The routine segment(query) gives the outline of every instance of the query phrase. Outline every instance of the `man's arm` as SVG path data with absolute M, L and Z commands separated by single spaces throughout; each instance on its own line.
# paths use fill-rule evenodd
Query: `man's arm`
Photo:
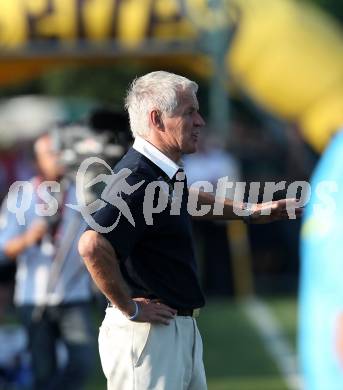
M 47 230 L 47 224 L 42 221 L 38 221 L 33 223 L 31 227 L 26 231 L 19 235 L 13 238 L 8 240 L 3 246 L 3 251 L 5 255 L 9 258 L 14 259 L 25 250 L 30 247 L 36 244 L 40 240 L 42 239 L 45 234 Z
M 260 224 L 273 222 L 275 221 L 289 219 L 289 211 L 293 211 L 295 216 L 298 217 L 302 215 L 302 208 L 299 207 L 296 199 L 284 199 L 280 200 L 262 203 L 249 204 L 249 223 Z M 247 206 L 243 203 L 234 203 L 231 199 L 217 198 L 212 194 L 207 192 L 199 191 L 195 189 L 190 189 L 190 195 L 192 195 L 192 191 L 198 192 L 198 207 L 205 205 L 210 205 L 211 207 L 210 212 L 202 216 L 193 217 L 196 219 L 215 220 L 243 220 L 243 215 L 247 215 L 244 211 Z M 220 213 L 214 213 L 215 207 L 214 208 L 216 202 Z
M 1 206 L 0 219 L 0 254 L 8 259 L 14 259 L 28 248 L 34 245 L 41 240 L 47 231 L 47 224 L 45 220 L 41 218 L 30 222 L 28 227 L 26 226 L 19 225 L 16 216 L 7 209 L 7 199 L 6 197 Z
M 89 230 L 82 234 L 79 243 L 79 252 L 84 261 L 87 268 L 97 286 L 109 300 L 125 314 L 129 317 L 133 316 L 136 311 L 136 304 L 138 304 L 139 311 L 135 321 L 160 323 L 168 325 L 170 320 L 176 314 L 175 310 L 161 303 L 141 298 L 133 299 L 131 297 L 129 288 L 123 278 L 120 270 L 118 258 L 113 248 L 107 239 L 95 231 Z

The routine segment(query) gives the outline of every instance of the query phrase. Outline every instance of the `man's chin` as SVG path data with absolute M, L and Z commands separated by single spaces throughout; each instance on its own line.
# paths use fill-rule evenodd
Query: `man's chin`
M 183 154 L 192 154 L 196 152 L 197 152 L 198 148 L 198 142 L 196 141 L 194 142 L 183 149 Z
M 192 154 L 197 152 L 197 147 L 195 146 L 196 147 L 191 147 L 184 149 L 182 154 Z

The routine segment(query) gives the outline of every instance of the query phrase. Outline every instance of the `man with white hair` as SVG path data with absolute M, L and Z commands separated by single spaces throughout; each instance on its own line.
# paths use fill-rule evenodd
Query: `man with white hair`
M 195 318 L 205 301 L 198 282 L 191 233 L 188 196 L 186 180 L 179 165 L 182 155 L 196 152 L 200 129 L 206 124 L 198 111 L 197 84 L 181 76 L 161 71 L 156 71 L 134 80 L 127 95 L 126 104 L 129 113 L 131 129 L 135 140 L 133 146 L 117 165 L 114 172 L 129 168 L 132 172 L 126 181 L 132 186 L 141 183 L 140 187 L 130 195 L 122 194 L 132 213 L 135 226 L 122 216 L 112 232 L 102 234 L 90 229 L 83 234 L 79 242 L 79 250 L 92 277 L 109 302 L 99 336 L 99 347 L 103 370 L 111 390 L 149 389 L 180 390 L 201 390 L 207 388 L 202 356 L 202 343 Z M 268 222 L 286 217 L 286 201 L 251 205 L 252 219 L 261 222 Z M 211 209 L 205 218 L 235 219 L 242 218 L 235 214 L 233 201 L 222 200 L 223 215 L 214 215 L 213 208 L 215 197 L 207 193 L 201 192 L 196 194 L 198 206 L 209 205 Z M 113 205 L 108 205 L 95 214 L 95 221 L 102 226 L 111 226 L 121 213 Z M 168 187 L 170 192 L 166 202 L 161 206 L 160 200 Z M 153 222 L 147 216 L 147 204 L 154 211 Z M 267 208 L 271 210 L 271 215 L 260 215 L 260 211 Z M 240 203 L 237 208 L 245 208 Z

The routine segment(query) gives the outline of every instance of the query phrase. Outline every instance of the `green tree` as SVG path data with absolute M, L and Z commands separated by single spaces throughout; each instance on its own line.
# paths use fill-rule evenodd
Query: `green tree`
M 314 3 L 320 6 L 321 8 L 329 13 L 337 19 L 342 23 L 343 23 L 343 1 L 341 0 L 304 0 L 306 1 Z

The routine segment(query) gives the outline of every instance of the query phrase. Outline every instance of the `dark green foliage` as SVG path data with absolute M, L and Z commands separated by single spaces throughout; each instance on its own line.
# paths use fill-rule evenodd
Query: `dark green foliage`
M 324 10 L 326 11 L 337 19 L 341 23 L 343 23 L 343 2 L 340 0 L 303 0 L 306 1 L 311 2 L 318 5 Z

